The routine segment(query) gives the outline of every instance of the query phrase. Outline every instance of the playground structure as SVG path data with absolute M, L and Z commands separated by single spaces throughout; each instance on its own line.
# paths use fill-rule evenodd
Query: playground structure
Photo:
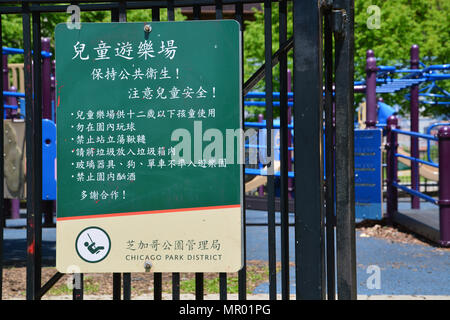
M 384 103 L 382 99 L 377 99 L 376 94 L 394 93 L 410 87 L 411 93 L 404 96 L 411 101 L 411 130 L 418 127 L 418 98 L 422 104 L 449 105 L 450 95 L 435 82 L 450 79 L 450 75 L 441 71 L 450 70 L 450 65 L 434 65 L 418 70 L 416 59 L 410 70 L 386 66 L 377 67 L 373 51 L 367 50 L 367 77 L 365 81 L 355 81 L 354 88 L 356 93 L 365 93 L 367 101 L 358 108 L 358 121 L 355 128 L 355 139 L 364 132 L 356 128 L 369 129 L 381 128 L 393 133 L 411 136 L 412 155 L 399 145 L 395 154 L 398 161 L 411 168 L 412 189 L 394 182 L 395 187 L 412 195 L 412 209 L 419 209 L 419 198 L 435 204 L 445 204 L 444 200 L 436 200 L 429 196 L 420 193 L 418 176 L 431 181 L 439 182 L 439 164 L 432 160 L 430 154 L 430 141 L 438 142 L 440 138 L 430 135 L 431 128 L 446 127 L 449 123 L 436 123 L 429 127 L 426 135 L 395 129 L 391 130 L 388 124 L 395 112 L 394 108 Z M 55 100 L 54 65 L 51 59 L 49 39 L 42 39 L 43 71 L 43 120 L 43 144 L 43 196 L 45 212 L 45 223 L 50 226 L 53 222 L 53 202 L 56 198 L 56 186 L 54 174 L 54 161 L 56 154 L 54 146 L 55 136 L 55 116 L 54 112 Z M 23 50 L 14 48 L 3 48 L 3 67 L 5 106 L 5 118 L 15 125 L 19 134 L 13 139 L 7 138 L 17 144 L 17 136 L 24 137 L 24 124 L 25 108 L 24 93 L 17 92 L 17 88 L 23 88 L 23 64 L 13 64 L 8 66 L 8 55 L 23 54 Z M 382 166 L 376 158 L 371 160 L 371 170 L 377 172 L 364 182 L 364 173 L 359 171 L 367 171 L 367 159 L 356 156 L 356 219 L 382 219 L 382 177 L 374 186 L 374 181 L 382 171 Z M 255 168 L 248 165 L 245 170 L 246 175 L 253 178 L 246 180 L 245 189 L 249 197 L 248 208 L 260 209 L 258 198 L 264 197 L 264 188 L 267 183 L 267 167 L 260 164 Z M 288 69 L 288 151 L 291 155 L 288 159 L 288 174 L 289 198 L 292 199 L 293 181 L 293 128 L 292 119 L 293 95 L 291 91 L 291 75 Z M 258 137 L 244 146 L 248 149 L 255 148 L 260 152 L 266 145 L 266 122 L 260 113 L 257 122 L 245 122 L 245 127 L 259 130 Z M 279 120 L 275 120 L 273 127 L 275 132 L 274 149 L 274 176 L 279 180 L 280 172 L 280 152 Z M 265 106 L 265 93 L 251 92 L 245 96 L 245 106 Z M 20 200 L 9 195 L 6 204 L 12 218 L 19 218 Z M 419 159 L 417 138 L 427 139 L 427 160 Z M 388 203 L 387 217 L 392 218 L 394 206 Z M 16 177 L 16 184 L 22 184 L 20 189 L 24 189 L 24 178 Z M 418 47 L 412 46 L 412 55 L 417 55 Z M 280 94 L 274 91 L 273 98 L 279 100 Z M 379 142 L 375 142 L 372 152 L 376 152 Z M 274 101 L 272 106 L 279 107 L 280 101 Z M 422 89 L 416 88 L 422 83 L 428 84 Z M 355 148 L 364 147 L 361 143 L 356 143 Z M 440 236 L 440 242 L 445 244 L 444 237 Z M 22 191 L 21 199 L 26 197 Z M 371 184 L 373 189 L 366 189 Z M 275 194 L 280 195 L 277 188 Z M 362 153 L 355 151 L 357 156 Z M 387 190 L 393 190 L 388 185 Z M 431 237 L 436 241 L 436 235 Z M 17 166 L 24 167 L 23 163 Z M 360 164 L 363 168 L 357 169 Z M 445 140 L 445 134 L 441 135 Z M 389 200 L 393 197 L 385 197 Z M 400 78 L 395 76 L 401 74 Z
M 395 114 L 388 117 L 386 131 L 386 156 L 387 188 L 386 192 L 387 206 L 387 218 L 403 225 L 445 247 L 450 245 L 449 168 L 448 151 L 449 123 L 438 122 L 430 126 L 426 134 L 419 132 L 419 104 L 436 104 L 450 107 L 450 94 L 437 85 L 436 82 L 449 79 L 450 64 L 442 65 L 425 66 L 419 62 L 419 47 L 415 44 L 411 49 L 411 67 L 406 69 L 392 67 L 376 66 L 376 60 L 371 49 L 367 53 L 367 77 L 365 83 L 357 83 L 365 89 L 366 97 L 366 126 L 371 129 L 377 126 L 377 99 L 376 94 L 393 93 L 407 88 L 411 91 L 404 96 L 410 101 L 410 118 L 411 124 L 410 131 L 398 129 L 398 120 Z M 438 181 L 439 190 L 437 199 L 421 192 L 420 181 L 421 176 L 429 180 Z M 398 161 L 411 166 L 411 187 L 409 188 L 398 181 Z M 411 210 L 398 208 L 398 188 L 411 196 Z M 398 146 L 398 135 L 405 135 L 410 138 L 410 155 Z M 439 158 L 439 163 L 435 163 L 430 157 L 430 141 L 438 142 Z M 428 148 L 426 161 L 420 157 L 418 139 L 426 139 Z M 420 199 L 436 205 L 435 209 L 426 209 L 420 210 Z M 438 129 L 437 135 L 431 135 L 431 129 Z M 420 83 L 426 85 L 423 89 L 419 90 Z M 423 69 L 419 69 L 420 64 Z
M 428 127 L 426 135 L 419 132 L 419 102 L 426 105 L 435 104 L 450 107 L 450 94 L 439 86 L 436 82 L 450 79 L 450 74 L 445 72 L 450 70 L 450 64 L 426 66 L 422 64 L 423 69 L 419 69 L 418 46 L 413 45 L 411 49 L 411 69 L 383 66 L 377 67 L 373 51 L 367 50 L 366 80 L 354 82 L 354 93 L 365 93 L 366 100 L 358 110 L 358 120 L 355 124 L 355 175 L 356 219 L 383 219 L 382 205 L 383 189 L 386 194 L 387 206 L 385 217 L 398 223 L 405 225 L 414 231 L 444 246 L 450 246 L 450 215 L 449 211 L 450 191 L 449 160 L 448 156 L 449 122 L 437 122 Z M 393 125 L 397 120 L 395 109 L 383 102 L 382 98 L 377 99 L 377 94 L 395 93 L 410 88 L 410 93 L 404 96 L 411 102 L 411 131 L 401 130 Z M 249 196 L 248 207 L 263 209 L 257 197 L 264 197 L 264 186 L 267 181 L 267 169 L 259 165 L 259 168 L 246 168 L 246 173 L 256 177 L 246 183 L 246 192 L 258 190 L 256 197 Z M 409 212 L 407 219 L 397 208 L 397 188 L 411 196 L 411 205 L 414 212 Z M 437 183 L 439 191 L 438 200 L 420 191 L 420 177 Z M 397 180 L 397 162 L 411 168 L 411 188 Z M 255 99 L 264 97 L 264 93 L 251 93 L 246 96 L 246 105 L 264 106 L 264 101 L 253 101 Z M 397 138 L 399 134 L 411 137 L 411 154 L 398 144 Z M 427 140 L 426 160 L 420 159 L 417 138 Z M 420 199 L 436 205 L 439 209 L 420 212 Z M 438 144 L 439 162 L 433 161 L 430 150 L 430 141 Z M 259 114 L 259 123 L 245 122 L 246 127 L 266 128 L 264 118 Z M 261 144 L 254 141 L 246 144 L 246 148 L 264 148 L 265 140 L 260 138 Z M 378 131 L 384 135 L 386 140 L 384 148 L 382 140 L 379 136 L 367 135 L 371 130 L 374 135 Z M 387 169 L 387 187 L 383 188 L 383 166 Z M 381 149 L 387 149 L 386 164 L 382 164 Z M 274 162 L 275 177 L 279 176 L 278 163 Z M 275 137 L 275 159 L 278 159 L 276 151 L 279 146 Z M 290 180 L 294 177 L 294 173 L 290 169 L 289 176 Z M 290 135 L 288 145 L 291 151 L 292 139 Z M 391 146 L 395 146 L 395 152 L 389 152 Z M 431 134 L 431 130 L 438 131 L 436 135 Z M 277 123 L 274 122 L 273 128 L 277 130 Z M 417 88 L 421 84 L 426 85 L 421 89 Z M 293 158 L 289 158 L 292 169 Z M 279 93 L 273 92 L 274 99 Z M 275 107 L 280 103 L 274 102 Z M 293 97 L 291 92 L 288 97 Z M 288 107 L 293 107 L 291 102 Z M 420 219 L 425 214 L 426 218 Z
M 5 98 L 4 109 L 4 124 L 8 137 L 5 136 L 5 166 L 6 172 L 11 172 L 8 177 L 5 173 L 5 209 L 11 218 L 16 219 L 20 217 L 20 200 L 26 198 L 25 167 L 25 120 L 26 114 L 25 93 L 21 92 L 25 90 L 24 63 L 8 64 L 8 56 L 13 55 L 24 55 L 24 49 L 2 47 L 2 58 L 3 68 L 2 72 L 3 82 L 3 94 Z M 54 225 L 53 219 L 54 213 L 54 201 L 56 197 L 56 187 L 55 164 L 56 155 L 55 94 L 54 60 L 50 51 L 50 38 L 42 38 L 41 42 L 42 70 L 42 164 L 43 171 L 42 196 L 42 206 L 45 213 L 44 220 L 44 225 L 49 226 Z M 11 190 L 11 185 L 16 187 Z

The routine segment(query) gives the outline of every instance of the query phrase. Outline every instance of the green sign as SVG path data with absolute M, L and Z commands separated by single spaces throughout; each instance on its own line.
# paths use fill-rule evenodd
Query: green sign
M 80 29 L 68 29 L 65 23 L 56 27 L 57 199 L 57 262 L 62 273 L 66 266 L 79 264 L 83 271 L 142 271 L 143 261 L 154 265 L 154 270 L 185 271 L 189 253 L 193 263 L 195 255 L 204 254 L 202 261 L 208 260 L 205 270 L 229 270 L 231 265 L 226 254 L 232 257 L 234 268 L 238 267 L 236 254 L 229 253 L 241 246 L 241 187 L 242 169 L 239 157 L 241 120 L 241 55 L 239 26 L 236 21 L 153 22 L 145 23 L 82 23 Z M 239 220 L 225 222 L 238 224 L 239 235 L 231 233 L 229 238 L 215 238 L 211 228 L 222 228 L 229 211 Z M 105 236 L 98 235 L 97 245 L 92 233 L 82 230 L 101 230 L 109 235 L 108 254 L 101 258 L 93 257 L 102 250 L 95 250 Z M 166 233 L 156 238 L 157 231 L 166 229 Z M 212 211 L 210 223 L 203 216 Z M 172 236 L 173 229 L 185 230 Z M 161 254 L 160 263 L 155 262 L 157 254 Z M 174 228 L 179 222 L 185 225 Z M 176 256 L 182 263 L 174 262 Z

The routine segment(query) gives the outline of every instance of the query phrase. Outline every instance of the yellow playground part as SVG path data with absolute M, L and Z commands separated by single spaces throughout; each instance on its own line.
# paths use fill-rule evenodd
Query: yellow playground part
M 366 125 L 365 123 L 366 119 L 366 104 L 365 102 L 361 102 L 359 105 L 358 109 L 357 107 L 358 114 L 357 112 L 358 118 L 358 125 L 359 129 L 365 129 Z
M 418 162 L 419 170 L 419 174 L 428 180 L 437 181 L 439 180 L 439 170 L 436 168 L 425 164 L 419 163 Z M 408 159 L 403 158 L 398 156 L 398 160 L 404 164 L 408 166 L 411 166 L 411 161 Z M 398 147 L 398 154 L 404 155 L 410 157 L 410 154 L 400 147 Z
M 246 183 L 245 184 L 245 192 L 248 192 L 254 190 L 259 187 L 265 185 L 267 182 L 267 176 L 255 176 L 252 180 Z M 280 170 L 280 161 L 274 161 L 274 170 L 275 172 Z M 266 167 L 262 170 L 267 170 L 267 165 Z

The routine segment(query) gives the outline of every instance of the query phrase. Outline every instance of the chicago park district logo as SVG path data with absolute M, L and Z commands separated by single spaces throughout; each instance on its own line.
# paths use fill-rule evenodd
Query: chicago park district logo
M 81 259 L 87 262 L 92 263 L 96 263 L 101 261 L 107 257 L 109 253 L 111 246 L 111 241 L 108 234 L 102 229 L 98 227 L 91 226 L 81 231 L 78 235 L 75 242 L 75 246 L 77 253 Z

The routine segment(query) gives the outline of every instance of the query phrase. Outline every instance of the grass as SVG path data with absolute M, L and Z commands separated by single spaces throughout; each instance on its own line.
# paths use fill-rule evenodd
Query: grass
M 4 297 L 24 297 L 26 285 L 26 267 L 12 267 L 4 269 L 4 281 L 3 285 Z M 95 274 L 84 274 L 84 285 L 83 287 L 85 295 L 111 295 L 113 290 L 112 281 L 112 274 L 93 273 Z M 268 266 L 266 261 L 253 260 L 255 261 L 247 261 L 246 276 L 246 290 L 248 294 L 252 293 L 259 284 L 268 282 L 269 274 Z M 132 295 L 152 294 L 154 289 L 153 284 L 154 278 L 152 273 L 133 273 L 131 279 Z M 45 295 L 46 297 L 51 296 L 71 296 L 73 292 L 72 289 L 72 276 L 68 274 L 62 277 Z M 203 286 L 204 290 L 204 294 L 215 294 L 219 293 L 220 286 L 219 273 L 204 273 Z M 186 294 L 195 294 L 195 273 L 180 273 L 180 292 Z M 238 282 L 238 272 L 227 273 L 227 293 L 232 294 L 238 293 L 239 286 Z M 162 292 L 170 294 L 172 291 L 172 273 L 162 273 Z M 44 267 L 42 270 L 42 279 L 44 283 L 53 276 L 56 271 L 54 267 Z M 277 273 L 280 269 L 279 261 L 277 264 Z
M 51 296 L 68 295 L 72 295 L 73 292 L 71 282 L 70 284 L 66 282 L 53 287 L 48 291 L 47 295 Z M 84 294 L 96 294 L 99 290 L 99 284 L 93 281 L 92 277 L 85 277 L 84 280 L 83 288 L 84 290 Z
M 211 279 L 204 279 L 204 293 L 219 293 L 219 278 L 215 278 Z M 195 278 L 193 279 L 185 280 L 180 282 L 180 291 L 183 293 L 195 293 Z M 238 293 L 238 277 L 227 277 L 227 293 Z
M 407 183 L 411 182 L 411 175 L 402 175 L 401 173 L 402 171 L 406 172 L 410 172 L 410 170 L 404 170 L 400 171 L 397 172 L 399 172 L 398 179 L 401 183 Z M 420 183 L 424 183 L 428 181 L 431 181 L 421 176 L 420 177 Z
M 247 277 L 247 293 L 251 294 L 257 285 L 263 282 L 268 281 L 269 270 L 267 265 L 260 265 L 256 266 L 248 265 L 247 268 L 246 279 Z M 220 283 L 219 277 L 207 277 L 205 276 L 203 284 L 204 286 L 204 294 L 216 294 L 220 292 Z M 238 279 L 237 274 L 228 274 L 227 279 L 227 293 L 232 294 L 238 293 L 239 291 Z M 195 293 L 195 277 L 193 277 L 188 279 L 180 281 L 180 289 L 181 293 L 186 293 L 191 294 Z M 277 272 L 281 269 L 277 266 Z

